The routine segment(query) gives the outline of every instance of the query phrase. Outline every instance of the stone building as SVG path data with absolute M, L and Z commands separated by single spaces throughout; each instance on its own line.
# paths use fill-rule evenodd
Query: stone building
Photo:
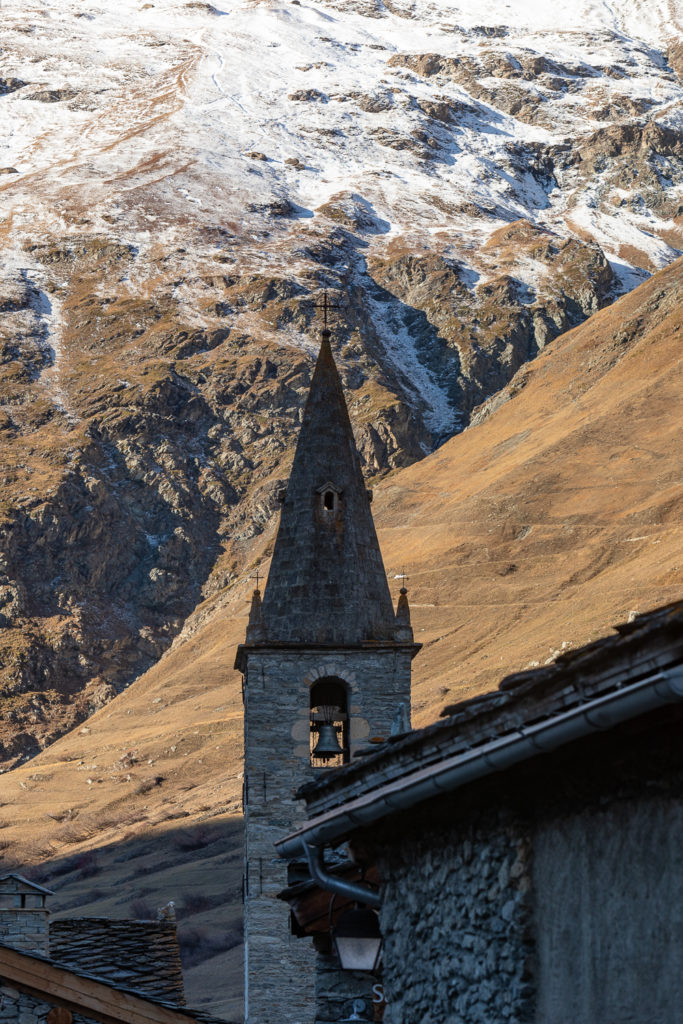
M 185 1006 L 181 966 L 174 921 L 114 921 L 106 919 L 75 919 L 50 922 L 47 901 L 52 892 L 16 873 L 0 876 L 0 1024 L 227 1024 L 219 1019 Z
M 497 691 L 447 708 L 441 722 L 398 737 L 303 789 L 310 820 L 277 845 L 283 858 L 301 858 L 302 851 L 349 844 L 356 861 L 381 878 L 381 929 L 384 947 L 383 976 L 386 1024 L 525 1024 L 682 1024 L 683 1012 L 683 602 L 641 616 L 617 628 L 617 634 L 561 656 L 553 665 L 504 678 Z M 336 990 L 318 1002 L 317 1022 L 380 1019 L 383 1008 L 369 1004 L 349 1014 L 358 979 L 337 972 Z M 330 926 L 313 912 L 317 896 L 309 879 L 307 893 L 291 885 L 286 894 L 303 931 L 316 936 L 320 950 Z M 331 956 L 319 957 L 319 975 L 330 974 Z
M 310 1024 L 314 1015 L 314 972 L 309 950 L 291 933 L 288 909 L 276 896 L 288 882 L 287 869 L 275 853 L 274 842 L 298 823 L 300 812 L 293 791 L 331 767 L 347 763 L 371 738 L 388 736 L 400 705 L 410 708 L 411 661 L 420 646 L 414 643 L 405 591 L 394 612 L 370 509 L 371 493 L 366 489 L 339 376 L 333 359 L 328 329 L 324 330 L 287 489 L 281 494 L 282 512 L 263 602 L 256 586 L 245 643 L 239 647 L 235 664 L 243 674 L 245 767 L 244 805 L 245 825 L 245 1017 L 248 1024 Z M 301 870 L 301 865 L 291 865 L 290 879 Z
M 53 895 L 51 891 L 15 873 L 8 873 L 0 878 L 0 942 L 6 942 L 16 948 L 47 955 L 49 951 L 49 911 L 46 905 L 47 897 Z

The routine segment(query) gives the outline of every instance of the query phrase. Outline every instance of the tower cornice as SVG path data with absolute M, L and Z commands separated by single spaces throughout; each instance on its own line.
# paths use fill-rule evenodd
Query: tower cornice
M 300 653 L 315 652 L 329 654 L 341 653 L 398 651 L 409 652 L 412 660 L 422 648 L 422 643 L 391 640 L 381 640 L 349 644 L 338 643 L 280 642 L 245 643 L 238 646 L 234 664 L 234 668 L 244 674 L 248 656 L 252 653 Z

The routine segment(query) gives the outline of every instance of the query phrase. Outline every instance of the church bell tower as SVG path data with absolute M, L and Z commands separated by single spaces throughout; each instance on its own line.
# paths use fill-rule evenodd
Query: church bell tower
M 329 330 L 325 326 L 287 488 L 283 495 L 280 523 L 263 601 L 258 587 L 254 592 L 245 643 L 239 646 L 235 665 L 243 673 L 245 774 L 244 791 L 245 841 L 244 911 L 245 919 L 245 1024 L 314 1024 L 314 956 L 310 945 L 290 933 L 288 907 L 276 897 L 287 884 L 287 869 L 273 845 L 303 819 L 293 793 L 317 774 L 347 762 L 373 737 L 388 736 L 400 702 L 410 708 L 411 661 L 421 646 L 414 643 L 404 588 L 395 614 L 370 509 L 371 493 L 366 489 L 341 384 L 332 353 Z

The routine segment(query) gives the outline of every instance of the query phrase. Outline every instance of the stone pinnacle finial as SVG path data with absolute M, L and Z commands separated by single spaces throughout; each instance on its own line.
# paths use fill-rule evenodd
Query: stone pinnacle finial
M 402 735 L 411 731 L 410 718 L 408 708 L 405 702 L 401 701 L 398 705 L 392 721 L 390 732 L 391 736 Z
M 265 642 L 266 638 L 266 632 L 262 609 L 261 594 L 258 586 L 253 590 L 251 605 L 246 633 L 246 639 L 247 643 L 254 643 Z
M 396 613 L 396 626 L 394 635 L 396 640 L 412 642 L 414 638 L 411 622 L 410 609 L 407 594 L 407 588 L 404 584 L 400 589 Z M 401 577 L 405 585 L 407 578 L 404 571 Z

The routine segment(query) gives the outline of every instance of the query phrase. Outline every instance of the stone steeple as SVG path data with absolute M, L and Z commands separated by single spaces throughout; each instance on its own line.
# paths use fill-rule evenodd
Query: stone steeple
M 332 354 L 329 331 L 323 329 L 322 342 L 305 410 L 291 473 L 283 505 L 278 535 L 263 601 L 263 621 L 268 641 L 278 643 L 349 644 L 394 639 L 396 622 L 370 508 L 370 497 L 365 485 L 339 375 Z
M 340 381 L 331 350 L 329 332 L 325 329 L 299 436 L 268 579 L 262 600 L 256 577 L 245 641 L 237 650 L 236 666 L 243 674 L 245 774 L 243 796 L 245 831 L 244 912 L 245 942 L 245 1024 L 315 1024 L 315 976 L 311 951 L 290 932 L 288 912 L 278 896 L 288 883 L 288 874 L 273 845 L 296 826 L 302 814 L 294 793 L 305 782 L 354 758 L 370 739 L 409 729 L 411 661 L 421 645 L 414 643 L 406 594 L 401 594 L 398 611 L 394 613 L 356 446 Z

